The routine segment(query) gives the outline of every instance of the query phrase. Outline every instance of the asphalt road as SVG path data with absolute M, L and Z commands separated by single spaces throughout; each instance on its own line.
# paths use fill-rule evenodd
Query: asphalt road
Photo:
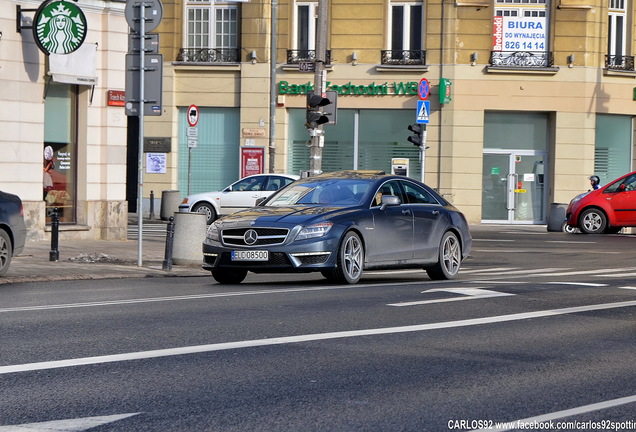
M 0 289 L 0 431 L 420 431 L 479 430 L 500 422 L 511 422 L 497 430 L 636 430 L 636 261 L 634 257 L 634 235 L 591 236 L 548 233 L 538 227 L 497 227 L 474 230 L 474 250 L 455 281 L 432 282 L 423 271 L 367 273 L 358 286 L 329 285 L 318 275 L 250 275 L 241 286 L 220 286 L 210 277 L 82 281 L 4 285 Z

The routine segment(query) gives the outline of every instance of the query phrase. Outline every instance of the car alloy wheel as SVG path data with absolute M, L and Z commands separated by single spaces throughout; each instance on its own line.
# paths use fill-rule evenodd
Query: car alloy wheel
M 328 279 L 336 282 L 354 284 L 358 282 L 362 275 L 364 260 L 364 249 L 359 236 L 354 231 L 350 231 L 345 234 L 338 251 L 337 267 L 330 272 L 324 271 L 321 273 Z
M 584 211 L 581 215 L 580 220 L 579 226 L 582 232 L 589 234 L 596 234 L 601 233 L 606 229 L 607 220 L 604 213 L 597 209 L 592 208 Z
M 444 234 L 440 243 L 438 261 L 435 266 L 426 269 L 430 278 L 435 280 L 452 279 L 458 274 L 461 264 L 461 245 L 456 235 L 452 232 L 449 231 Z

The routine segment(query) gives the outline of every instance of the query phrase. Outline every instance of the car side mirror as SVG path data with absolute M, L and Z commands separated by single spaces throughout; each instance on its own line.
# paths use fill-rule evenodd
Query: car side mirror
M 262 206 L 262 204 L 266 201 L 267 197 L 259 197 L 255 202 L 255 206 L 258 207 L 258 206 Z
M 387 207 L 392 206 L 399 206 L 401 203 L 400 199 L 396 196 L 390 195 L 383 195 L 381 201 L 381 205 L 380 210 L 384 211 Z
M 618 189 L 621 192 L 626 191 L 626 186 L 625 184 L 621 184 Z

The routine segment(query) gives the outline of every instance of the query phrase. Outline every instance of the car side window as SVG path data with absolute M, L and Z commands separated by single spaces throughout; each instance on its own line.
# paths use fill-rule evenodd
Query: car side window
M 622 190 L 627 191 L 631 191 L 636 190 L 636 175 L 632 175 L 619 182 L 616 182 L 605 189 L 604 193 L 614 193 L 618 192 Z M 621 187 L 624 186 L 624 188 Z
M 416 184 L 408 182 L 402 182 L 406 197 L 406 201 L 410 204 L 431 204 L 438 205 L 439 203 L 428 191 Z
M 289 184 L 295 180 L 285 177 L 281 177 L 275 176 L 277 177 L 270 177 L 267 183 L 266 190 L 269 191 L 276 191 L 281 188 Z
M 385 183 L 380 186 L 375 194 L 372 204 L 372 206 L 377 206 L 381 205 L 382 196 L 386 195 L 390 195 L 397 196 L 401 202 L 405 202 L 400 186 L 398 181 L 393 180 Z
M 257 177 L 253 178 L 246 178 L 234 184 L 231 191 L 257 191 L 262 190 L 262 186 L 264 181 L 264 177 Z

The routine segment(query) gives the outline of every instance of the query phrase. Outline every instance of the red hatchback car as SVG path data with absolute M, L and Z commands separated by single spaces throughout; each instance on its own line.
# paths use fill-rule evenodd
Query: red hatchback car
M 579 228 L 581 232 L 589 234 L 604 233 L 616 233 L 624 227 L 636 227 L 636 172 L 632 172 L 617 179 L 605 186 L 577 196 L 570 203 L 566 212 L 567 224 L 575 228 Z

